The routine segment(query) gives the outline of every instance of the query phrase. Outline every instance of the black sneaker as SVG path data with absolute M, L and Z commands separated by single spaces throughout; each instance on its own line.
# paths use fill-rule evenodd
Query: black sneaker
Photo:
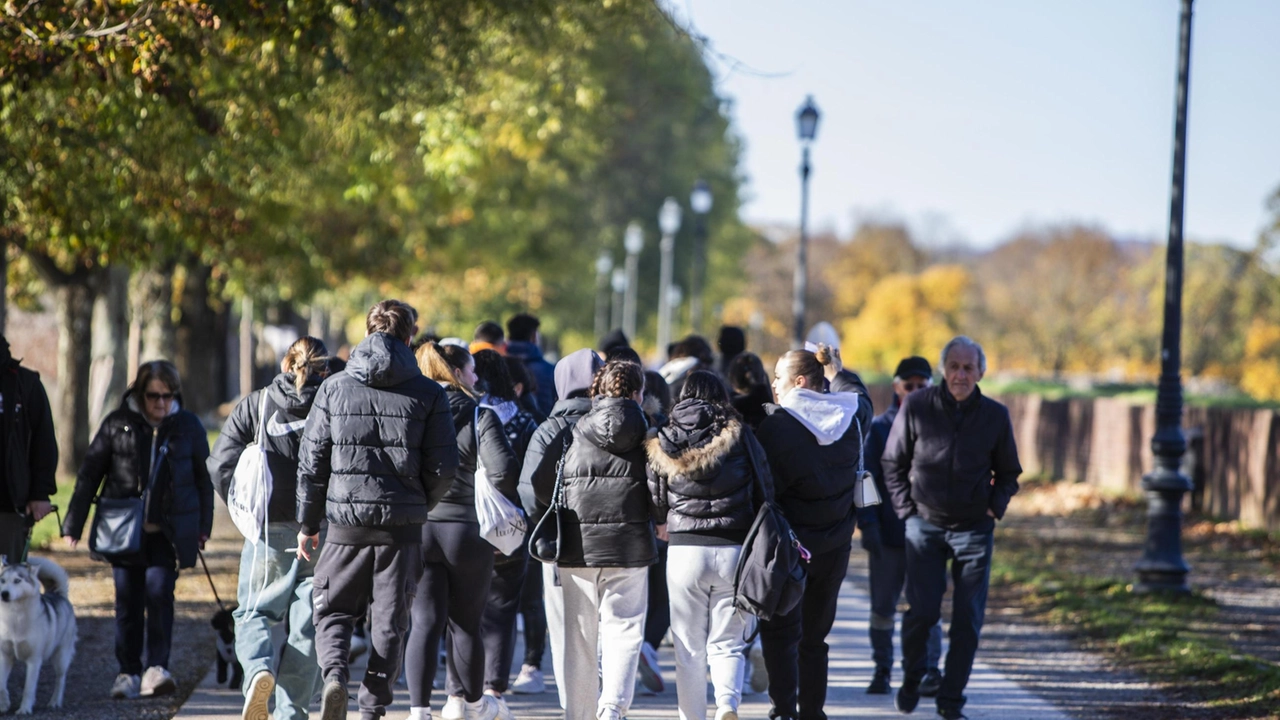
M 908 714 L 914 711 L 918 704 L 920 698 L 919 689 L 920 680 L 917 678 L 906 677 L 896 695 L 894 704 L 896 709 L 901 713 Z
M 967 716 L 963 714 L 961 709 L 957 708 L 938 708 L 938 716 L 946 720 L 967 720 Z
M 889 668 L 881 667 L 876 667 L 873 678 L 866 689 L 866 693 L 877 695 L 887 694 L 891 691 L 890 678 L 891 673 Z
M 931 669 L 926 672 L 919 685 L 919 693 L 922 697 L 935 698 L 939 692 L 941 687 L 942 677 L 941 673 L 935 669 Z
M 348 696 L 346 684 L 334 679 L 330 679 L 325 683 L 322 693 L 320 720 L 345 720 L 347 714 Z

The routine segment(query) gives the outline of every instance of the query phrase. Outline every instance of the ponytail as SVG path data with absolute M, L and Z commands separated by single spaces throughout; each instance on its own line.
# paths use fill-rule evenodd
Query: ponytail
M 321 340 L 310 336 L 303 336 L 292 343 L 286 352 L 283 363 L 285 371 L 295 375 L 295 387 L 299 392 L 305 386 L 313 373 L 325 373 L 328 369 L 328 356 L 327 348 Z

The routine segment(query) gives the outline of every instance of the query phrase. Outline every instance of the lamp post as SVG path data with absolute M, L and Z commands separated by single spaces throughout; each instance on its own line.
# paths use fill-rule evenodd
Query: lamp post
M 633 220 L 628 226 L 624 235 L 624 247 L 627 254 L 625 262 L 626 276 L 623 325 L 623 330 L 629 341 L 634 342 L 636 335 L 636 324 L 638 277 L 638 257 L 643 248 L 644 242 L 643 232 L 639 224 Z
M 1166 274 L 1160 378 L 1156 406 L 1157 428 L 1152 440 L 1155 468 L 1141 480 L 1148 502 L 1148 526 L 1144 554 L 1135 567 L 1138 577 L 1135 592 L 1170 591 L 1184 593 L 1190 591 L 1186 579 L 1189 568 L 1182 556 L 1181 505 L 1184 494 L 1192 489 L 1192 483 L 1179 469 L 1186 446 L 1186 440 L 1181 428 L 1183 397 L 1180 379 L 1180 339 L 1182 306 L 1183 234 L 1187 101 L 1188 97 L 1192 0 L 1181 0 L 1179 53 L 1168 244 L 1166 262 Z
M 681 209 L 675 198 L 667 197 L 659 211 L 659 225 L 662 235 L 660 243 L 661 259 L 660 267 L 657 348 L 659 362 L 665 362 L 667 358 L 667 347 L 671 341 L 671 315 L 670 290 L 672 283 L 675 234 L 679 230 L 681 222 Z
M 805 319 L 807 300 L 807 233 L 808 183 L 811 170 L 810 159 L 810 145 L 815 137 L 819 118 L 819 112 L 810 95 L 796 115 L 798 136 L 802 144 L 802 162 L 800 170 L 802 183 L 800 228 L 793 291 L 793 305 L 794 327 L 792 347 L 796 349 L 803 347 L 805 332 Z
M 712 207 L 713 199 L 709 184 L 700 178 L 695 184 L 690 197 L 690 205 L 695 218 L 694 250 L 690 281 L 690 304 L 689 308 L 691 332 L 701 335 L 703 278 L 705 272 L 707 249 L 707 215 Z
M 597 287 L 595 321 L 595 338 L 601 338 L 608 330 L 606 326 L 609 318 L 609 276 L 613 266 L 613 258 L 607 249 L 602 249 L 600 254 L 596 261 L 595 266 L 597 277 Z
M 610 329 L 623 327 L 624 321 L 624 294 L 628 286 L 626 271 L 621 268 L 614 268 L 612 272 L 611 283 L 613 294 Z M 632 337 L 628 336 L 629 342 Z

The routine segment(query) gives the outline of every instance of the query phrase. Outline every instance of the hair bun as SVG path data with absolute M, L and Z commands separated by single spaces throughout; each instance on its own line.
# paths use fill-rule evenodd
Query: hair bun
M 831 365 L 833 361 L 833 350 L 829 345 L 823 344 L 819 344 L 816 351 L 814 353 L 815 358 L 820 365 L 825 366 Z

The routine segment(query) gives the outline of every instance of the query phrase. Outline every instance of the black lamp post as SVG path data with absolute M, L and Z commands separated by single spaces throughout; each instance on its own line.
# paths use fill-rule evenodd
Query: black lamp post
M 802 187 L 800 229 L 793 289 L 793 311 L 794 321 L 793 348 L 803 348 L 805 333 L 805 319 L 807 300 L 807 233 L 808 183 L 811 169 L 810 160 L 810 145 L 815 137 L 819 118 L 819 112 L 810 95 L 797 113 L 797 132 L 803 148 L 802 155 L 801 173 Z
M 700 178 L 695 184 L 690 197 L 690 205 L 695 217 L 694 252 L 690 276 L 690 303 L 689 308 L 691 332 L 701 335 L 703 277 L 705 272 L 707 249 L 707 215 L 712 207 L 713 199 L 709 184 Z
M 1192 489 L 1192 483 L 1179 469 L 1186 446 L 1186 440 L 1181 427 L 1183 397 L 1180 379 L 1180 343 L 1183 272 L 1183 220 L 1187 103 L 1188 99 L 1192 0 L 1181 0 L 1179 59 L 1169 230 L 1168 239 L 1160 379 L 1156 406 L 1157 428 L 1152 440 L 1156 468 L 1143 477 L 1142 484 L 1148 500 L 1148 528 L 1144 554 L 1135 567 L 1138 575 L 1137 592 L 1169 591 L 1190 592 L 1186 579 L 1189 568 L 1182 556 L 1181 505 L 1184 494 Z

